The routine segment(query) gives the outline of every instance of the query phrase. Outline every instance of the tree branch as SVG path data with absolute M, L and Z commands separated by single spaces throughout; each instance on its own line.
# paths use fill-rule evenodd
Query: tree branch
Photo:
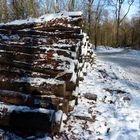
M 120 21 L 120 25 L 121 23 L 127 15 L 129 12 L 132 5 L 134 1 L 134 0 L 130 3 L 129 2 L 129 6 L 128 9 L 126 13 Z

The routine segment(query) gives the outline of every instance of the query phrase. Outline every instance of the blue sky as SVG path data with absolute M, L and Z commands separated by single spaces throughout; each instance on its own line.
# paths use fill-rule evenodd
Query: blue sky
M 128 19 L 131 20 L 131 18 L 136 16 L 137 14 L 138 16 L 138 11 L 140 11 L 140 0 L 134 0 L 134 3 L 133 3 L 127 16 Z M 125 0 L 125 2 L 122 6 L 121 17 L 123 17 L 127 11 L 129 6 L 128 4 L 128 0 Z M 114 10 L 112 11 L 116 10 L 112 7 L 106 8 L 109 10 Z M 113 13 L 109 12 L 111 16 L 115 17 L 114 16 L 114 11 Z
M 140 8 L 140 0 L 134 0 L 134 1 L 133 5 L 132 5 L 130 10 L 127 16 L 128 18 L 129 19 L 130 19 L 138 13 L 138 9 Z M 125 4 L 123 4 L 123 9 L 122 13 L 125 14 L 125 13 L 128 8 L 128 4 L 127 1 L 129 0 L 125 0 Z M 76 2 L 80 3 L 84 0 L 76 0 Z M 45 0 L 43 0 L 41 1 L 45 3 Z M 95 4 L 97 1 L 95 0 Z M 52 0 L 49 1 L 51 2 Z M 87 0 L 85 0 L 85 1 L 86 1 Z M 116 0 L 114 0 L 114 1 L 115 1 Z M 65 0 L 65 2 L 66 2 L 66 1 Z M 112 9 L 112 8 L 111 7 L 111 9 Z
M 132 5 L 129 13 L 127 17 L 129 18 L 129 19 L 139 13 L 138 12 L 138 11 L 140 7 L 140 0 L 134 0 L 134 1 L 133 5 Z M 124 11 L 126 11 L 128 6 L 129 5 L 125 4 L 124 9 Z

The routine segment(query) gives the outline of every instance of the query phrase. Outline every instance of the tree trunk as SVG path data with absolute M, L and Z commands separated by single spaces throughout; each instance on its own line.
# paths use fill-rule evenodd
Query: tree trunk
M 134 28 L 132 28 L 131 35 L 131 41 L 132 49 L 134 46 L 134 31 L 135 33 Z
M 94 36 L 94 38 L 95 50 L 97 49 L 97 35 L 98 37 L 97 32 L 97 27 L 96 26 L 97 26 L 96 24 L 94 30 L 95 29 L 94 33 L 95 31 Z

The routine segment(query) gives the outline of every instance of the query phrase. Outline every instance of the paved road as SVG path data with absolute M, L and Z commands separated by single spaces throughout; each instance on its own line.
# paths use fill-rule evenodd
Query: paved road
M 140 56 L 131 55 L 127 52 L 129 52 L 129 50 L 123 50 L 122 52 L 104 53 L 97 53 L 98 60 L 99 59 L 110 62 L 112 62 L 117 64 L 124 69 L 129 76 L 132 80 L 132 81 L 137 83 L 140 84 Z

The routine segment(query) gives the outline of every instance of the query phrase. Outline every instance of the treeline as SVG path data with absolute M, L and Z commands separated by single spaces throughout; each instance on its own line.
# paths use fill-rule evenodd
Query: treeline
M 75 11 L 79 10 L 83 11 L 84 23 L 84 30 L 87 32 L 90 37 L 91 42 L 95 45 L 95 48 L 99 45 L 118 47 L 131 47 L 136 49 L 140 49 L 140 11 L 137 12 L 131 19 L 127 17 L 130 10 L 135 1 L 133 0 L 0 0 L 0 22 L 8 22 L 17 19 L 23 19 L 31 17 L 37 17 L 43 14 L 50 13 L 54 13 L 66 10 L 67 11 Z M 137 4 L 139 3 L 134 3 Z

